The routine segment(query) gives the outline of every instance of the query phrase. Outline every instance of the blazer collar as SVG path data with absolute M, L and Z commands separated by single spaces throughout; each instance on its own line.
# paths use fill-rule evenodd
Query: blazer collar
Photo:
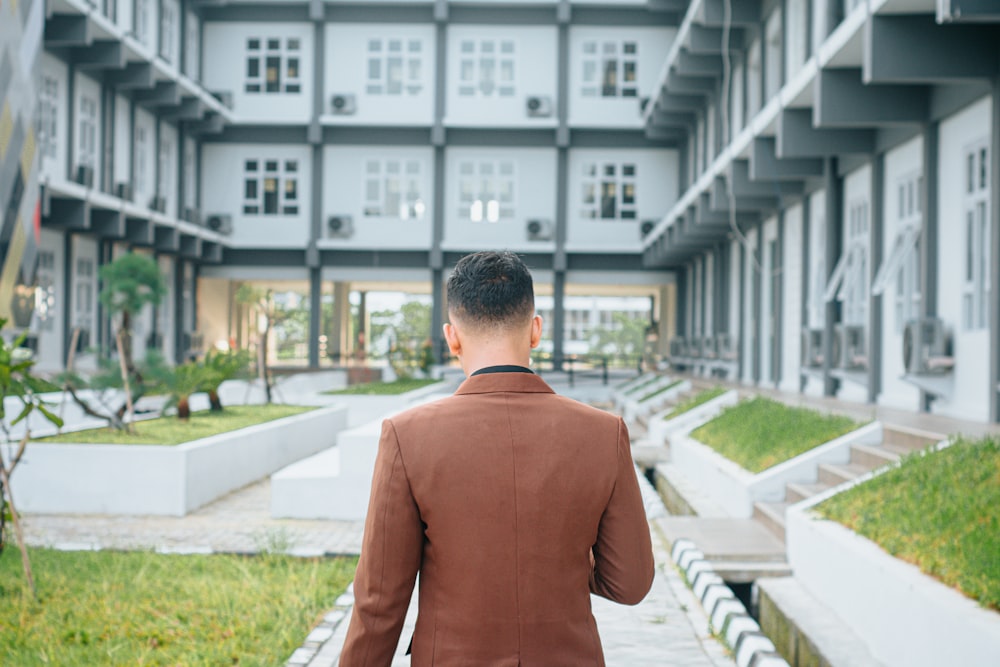
M 456 391 L 455 395 L 505 392 L 526 393 L 556 393 L 549 385 L 537 375 L 525 373 L 492 373 L 473 376 L 463 381 Z

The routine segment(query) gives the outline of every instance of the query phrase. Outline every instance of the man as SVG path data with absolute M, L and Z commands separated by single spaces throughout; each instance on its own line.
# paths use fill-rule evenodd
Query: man
M 383 422 L 361 555 L 354 586 L 355 606 L 340 664 L 344 667 L 389 666 L 396 647 L 416 576 L 420 572 L 419 609 L 412 645 L 412 666 L 560 666 L 605 665 L 590 602 L 591 592 L 625 604 L 636 604 L 648 593 L 653 575 L 651 543 L 625 425 L 620 418 L 560 396 L 527 368 L 531 350 L 540 342 L 542 322 L 535 314 L 531 273 L 516 255 L 506 252 L 480 252 L 460 259 L 447 284 L 450 323 L 443 326 L 446 341 L 468 377 L 453 396 L 407 411 Z

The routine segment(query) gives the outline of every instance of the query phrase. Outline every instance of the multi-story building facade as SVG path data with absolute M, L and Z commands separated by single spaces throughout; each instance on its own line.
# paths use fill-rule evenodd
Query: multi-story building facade
M 651 295 L 664 347 L 675 330 L 674 361 L 746 383 L 982 420 L 1000 419 L 1000 212 L 992 199 L 1000 187 L 1000 75 L 997 54 L 999 12 L 981 3 L 925 0 L 692 0 L 468 2 L 437 0 L 326 2 L 150 0 L 53 0 L 44 19 L 36 130 L 41 160 L 41 229 L 30 324 L 43 368 L 61 367 L 75 327 L 106 347 L 109 325 L 97 302 L 97 266 L 128 250 L 155 255 L 172 288 L 166 303 L 140 317 L 139 344 L 160 346 L 173 358 L 184 356 L 195 333 L 210 342 L 239 338 L 247 319 L 232 299 L 240 282 L 267 283 L 307 295 L 312 315 L 306 362 L 319 366 L 321 350 L 345 350 L 343 321 L 324 331 L 320 305 L 330 297 L 346 309 L 348 289 L 403 289 L 432 295 L 432 337 L 439 342 L 447 271 L 463 252 L 507 247 L 525 255 L 550 306 L 553 353 L 566 353 L 567 295 Z
M 993 199 L 999 190 L 1000 86 L 997 54 L 999 10 L 993 3 L 802 0 L 751 2 L 696 0 L 689 4 L 644 117 L 649 130 L 682 131 L 680 197 L 644 242 L 647 266 L 677 268 L 679 337 L 674 346 L 675 359 L 696 369 L 727 368 L 741 382 L 979 420 L 1000 420 L 1000 261 L 1000 212 Z

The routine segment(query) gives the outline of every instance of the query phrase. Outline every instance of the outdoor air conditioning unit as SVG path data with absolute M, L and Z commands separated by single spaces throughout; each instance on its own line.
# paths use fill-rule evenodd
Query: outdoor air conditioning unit
M 1000 6 L 992 0 L 937 0 L 937 7 L 936 18 L 938 23 L 961 22 L 989 22 L 994 23 L 1000 20 Z
M 149 208 L 154 211 L 164 213 L 166 209 L 166 198 L 160 195 L 155 195 L 157 196 L 152 197 L 149 203 Z
M 354 94 L 334 94 L 331 98 L 332 113 L 338 115 L 353 115 L 356 111 L 356 99 Z
M 640 234 L 641 238 L 644 238 L 650 234 L 656 225 L 656 220 L 643 220 L 640 226 Z
M 94 179 L 94 168 L 90 165 L 78 165 L 75 174 L 75 181 L 87 188 L 92 188 Z
M 201 224 L 201 215 L 199 209 L 192 207 L 186 207 L 184 210 L 184 220 L 185 220 L 194 224 Z
M 120 182 L 115 185 L 115 193 L 118 198 L 127 201 L 133 201 L 133 191 L 132 184 L 128 182 Z
M 553 106 L 551 97 L 547 96 L 534 95 L 526 97 L 526 112 L 529 117 L 550 117 L 553 113 Z
M 805 368 L 822 368 L 824 363 L 823 342 L 823 333 L 822 329 L 805 329 L 802 331 L 801 348 L 801 365 Z
M 716 335 L 716 347 L 718 358 L 725 361 L 736 361 L 738 358 L 737 347 L 732 336 L 724 333 Z
M 846 370 L 866 370 L 868 366 L 868 358 L 866 348 L 865 329 L 861 326 L 840 324 L 836 328 L 834 359 L 836 367 Z
M 221 104 L 229 109 L 233 109 L 234 101 L 233 93 L 230 91 L 212 91 L 212 96 L 216 98 Z
M 354 229 L 352 217 L 348 215 L 333 215 L 328 218 L 327 223 L 328 233 L 330 238 L 349 238 L 354 234 Z
M 707 360 L 713 360 L 718 359 L 718 354 L 717 341 L 715 336 L 706 336 L 701 339 L 700 354 L 701 357 Z
M 903 362 L 907 373 L 913 375 L 941 375 L 950 372 L 954 366 L 954 362 L 952 338 L 941 319 L 936 317 L 911 320 L 905 325 L 903 337 Z
M 232 216 L 227 214 L 216 214 L 210 215 L 206 218 L 206 226 L 211 230 L 222 235 L 230 235 L 233 231 Z
M 527 239 L 533 241 L 551 241 L 553 238 L 553 226 L 550 220 L 540 219 L 532 219 L 527 221 L 526 225 Z

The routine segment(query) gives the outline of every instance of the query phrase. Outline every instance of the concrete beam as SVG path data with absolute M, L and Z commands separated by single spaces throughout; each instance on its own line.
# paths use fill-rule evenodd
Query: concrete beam
M 216 242 L 203 240 L 201 244 L 202 255 L 201 258 L 203 262 L 215 264 L 221 263 L 222 259 L 222 246 Z
M 115 87 L 120 91 L 127 90 L 135 90 L 139 91 L 152 89 L 155 85 L 153 69 L 151 63 L 141 62 L 132 62 L 120 71 L 107 73 L 106 78 L 107 83 Z
M 86 46 L 91 44 L 93 39 L 89 22 L 86 16 L 62 14 L 54 14 L 46 20 L 44 30 L 44 48 L 52 48 Z
M 179 238 L 179 251 L 182 257 L 190 259 L 199 259 L 202 255 L 202 241 L 201 237 L 192 234 L 180 233 Z
M 90 207 L 85 201 L 77 199 L 42 195 L 42 221 L 47 226 L 73 232 L 89 230 L 91 225 Z
M 723 71 L 722 59 L 715 55 L 694 54 L 682 48 L 678 53 L 674 66 L 681 76 L 721 78 Z
M 948 3 L 937 2 L 937 19 L 938 23 L 966 23 L 973 22 L 1000 23 L 1000 6 L 993 0 L 949 0 Z
M 135 98 L 136 103 L 150 108 L 169 106 L 179 106 L 181 102 L 181 92 L 178 83 L 174 81 L 158 81 L 152 90 L 143 90 L 136 93 Z
M 174 227 L 158 225 L 154 225 L 154 247 L 158 252 L 177 253 L 180 251 L 180 235 L 177 229 Z
M 652 126 L 664 128 L 678 128 L 686 130 L 692 127 L 695 123 L 696 118 L 694 112 L 681 113 L 683 112 L 666 112 L 655 108 L 649 118 L 649 122 Z
M 998 73 L 998 51 L 995 28 L 975 25 L 938 25 L 932 15 L 876 15 L 871 16 L 865 24 L 863 58 L 863 79 L 865 83 L 940 83 L 989 79 Z
M 703 96 L 685 95 L 661 95 L 655 105 L 654 110 L 668 112 L 693 112 L 701 110 L 705 105 L 705 100 Z
M 750 173 L 750 168 L 748 160 L 733 160 L 730 165 L 727 173 L 729 186 L 738 197 L 780 197 L 801 195 L 804 191 L 804 185 L 802 181 L 774 181 L 753 179 Z
M 647 0 L 646 5 L 647 9 L 651 11 L 660 11 L 679 12 L 683 14 L 687 9 L 690 0 Z
M 920 86 L 863 84 L 861 69 L 846 69 L 824 69 L 819 71 L 814 83 L 815 99 L 812 120 L 814 126 L 822 128 L 845 127 L 876 127 L 880 126 L 924 123 L 929 117 L 930 90 L 926 87 Z
M 673 68 L 667 75 L 664 87 L 667 92 L 671 95 L 693 95 L 708 96 L 714 94 L 717 86 L 716 79 L 714 77 L 701 77 L 693 76 L 686 72 L 682 74 Z
M 817 129 L 813 127 L 811 118 L 812 112 L 808 109 L 786 109 L 779 114 L 777 131 L 776 154 L 778 158 L 791 158 L 824 157 L 858 153 L 872 153 L 875 148 L 875 132 L 869 129 Z
M 220 114 L 210 113 L 201 120 L 191 123 L 188 127 L 189 132 L 194 135 L 207 135 L 212 134 L 214 135 L 221 134 L 226 126 L 224 118 Z
M 776 155 L 776 140 L 772 137 L 758 137 L 752 142 L 749 164 L 750 178 L 754 180 L 791 181 L 799 181 L 810 177 L 815 178 L 823 176 L 823 163 L 821 159 L 813 158 L 803 158 L 779 159 Z
M 758 25 L 761 20 L 761 0 L 744 0 L 730 1 L 731 8 L 730 23 L 731 27 L 748 27 Z M 721 28 L 725 25 L 726 0 L 703 0 L 695 21 L 705 26 Z
M 684 140 L 687 135 L 686 130 L 660 125 L 652 124 L 646 127 L 644 134 L 647 140 L 654 141 L 661 145 L 679 144 Z
M 726 180 L 721 177 L 716 177 L 710 189 L 710 208 L 719 211 L 728 211 L 732 209 L 738 212 L 759 212 L 777 210 L 780 203 L 779 197 L 773 196 L 757 196 L 739 195 L 734 192 L 731 198 Z
M 180 121 L 198 121 L 202 119 L 206 112 L 206 107 L 200 98 L 194 97 L 183 97 L 175 112 L 166 115 L 167 118 Z
M 77 68 L 87 70 L 122 70 L 126 65 L 125 51 L 121 42 L 116 40 L 95 41 L 88 46 L 76 47 L 71 50 L 70 60 Z
M 126 240 L 130 243 L 136 245 L 149 247 L 154 245 L 154 235 L 152 222 L 147 218 L 126 216 Z
M 720 55 L 723 51 L 723 29 L 715 28 L 692 23 L 689 27 L 685 44 L 688 50 L 693 54 L 708 55 Z M 735 53 L 742 45 L 742 33 L 738 30 L 730 30 L 728 47 L 731 53 Z
M 126 238 L 126 224 L 124 215 L 121 210 L 95 208 L 91 210 L 91 228 L 100 238 L 117 240 Z

